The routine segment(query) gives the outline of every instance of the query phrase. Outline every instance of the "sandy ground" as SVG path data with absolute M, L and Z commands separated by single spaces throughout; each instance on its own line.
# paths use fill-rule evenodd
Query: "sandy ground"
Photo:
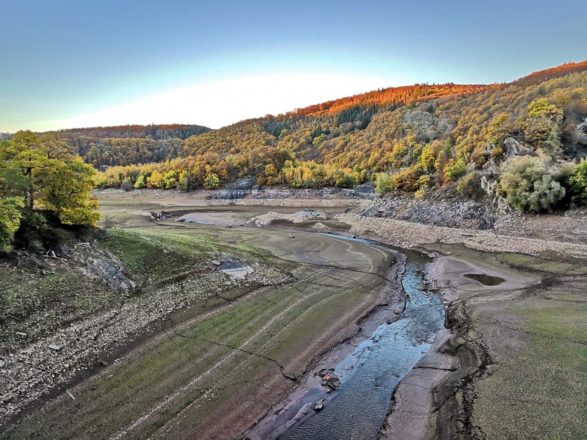
M 190 223 L 205 225 L 232 226 L 245 226 L 247 222 L 244 222 L 239 212 L 232 211 L 219 212 L 221 213 L 209 212 L 192 212 L 182 215 L 175 220 L 179 222 Z
M 381 437 L 386 439 L 413 440 L 432 438 L 436 430 L 437 421 L 437 409 L 433 392 L 435 386 L 447 376 L 448 372 L 456 370 L 457 362 L 455 358 L 441 351 L 443 346 L 450 338 L 450 332 L 446 329 L 442 329 L 436 336 L 434 343 L 431 348 L 418 363 L 414 369 L 403 379 L 395 390 L 389 415 L 382 429 Z

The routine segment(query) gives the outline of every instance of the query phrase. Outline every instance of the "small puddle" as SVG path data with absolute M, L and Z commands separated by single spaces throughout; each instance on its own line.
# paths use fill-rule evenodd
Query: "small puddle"
M 502 278 L 485 274 L 463 274 L 464 277 L 474 280 L 486 286 L 496 286 L 502 284 L 505 280 Z
M 244 279 L 248 275 L 255 271 L 249 266 L 236 261 L 226 261 L 217 269 L 234 279 L 238 279 L 240 280 Z

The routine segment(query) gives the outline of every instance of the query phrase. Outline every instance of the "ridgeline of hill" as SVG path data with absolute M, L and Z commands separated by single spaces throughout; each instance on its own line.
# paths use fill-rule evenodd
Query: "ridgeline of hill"
M 580 62 L 569 62 L 555 67 L 537 71 L 519 79 L 515 82 L 519 84 L 530 84 L 559 77 L 574 72 L 579 72 L 587 70 L 587 60 Z
M 131 125 L 70 129 L 57 132 L 67 137 L 75 152 L 83 157 L 85 161 L 99 168 L 115 165 L 126 165 L 139 163 L 160 162 L 177 157 L 181 151 L 182 140 L 207 132 L 209 128 L 197 125 L 173 124 L 165 125 Z

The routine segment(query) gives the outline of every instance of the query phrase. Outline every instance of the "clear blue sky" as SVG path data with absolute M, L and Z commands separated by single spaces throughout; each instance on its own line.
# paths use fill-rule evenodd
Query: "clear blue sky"
M 0 0 L 0 130 L 60 128 L 76 124 L 155 122 L 190 122 L 216 126 L 232 122 L 237 118 L 258 116 L 378 87 L 424 82 L 446 82 L 479 83 L 508 81 L 539 69 L 587 58 L 587 0 L 485 0 L 433 0 L 273 1 L 101 0 Z

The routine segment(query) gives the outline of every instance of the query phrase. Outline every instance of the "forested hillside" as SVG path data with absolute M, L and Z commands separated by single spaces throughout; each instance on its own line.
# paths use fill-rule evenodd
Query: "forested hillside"
M 67 137 L 75 152 L 83 157 L 85 161 L 99 168 L 115 165 L 124 165 L 154 162 L 159 162 L 177 157 L 181 151 L 181 141 L 189 137 L 207 132 L 209 128 L 197 125 L 167 124 L 169 125 L 133 125 L 87 128 L 63 130 L 58 133 Z
M 106 187 L 179 189 L 186 191 L 202 187 L 213 188 L 240 177 L 254 175 L 260 185 L 286 184 L 292 187 L 353 186 L 371 180 L 380 192 L 397 191 L 414 192 L 416 197 L 425 197 L 427 192 L 441 187 L 471 198 L 500 196 L 516 209 L 539 212 L 581 203 L 585 198 L 587 164 L 576 165 L 587 153 L 587 62 L 567 64 L 533 74 L 509 84 L 483 86 L 441 85 L 423 85 L 386 89 L 313 106 L 283 115 L 243 121 L 227 127 L 187 138 L 181 145 L 181 157 L 157 164 L 110 168 L 99 176 L 99 186 Z

